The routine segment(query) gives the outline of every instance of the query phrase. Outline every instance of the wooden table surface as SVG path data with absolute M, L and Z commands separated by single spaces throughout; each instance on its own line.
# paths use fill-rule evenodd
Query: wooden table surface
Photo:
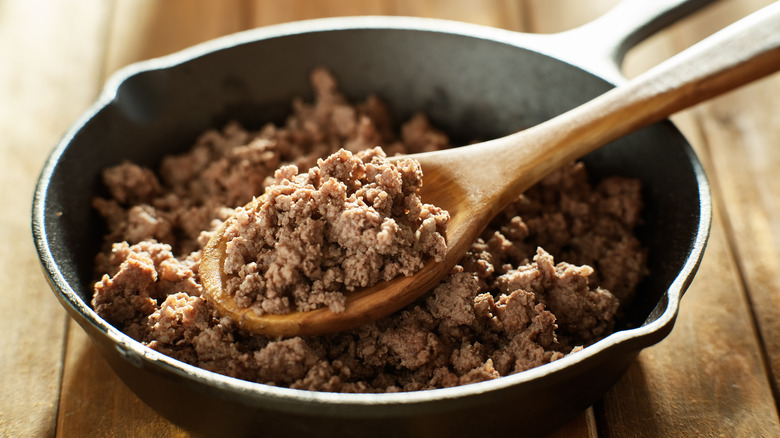
M 0 211 L 0 410 L 0 437 L 188 436 L 186 432 L 157 415 L 122 385 L 82 331 L 64 312 L 44 280 L 31 238 L 30 213 L 33 188 L 43 162 L 57 140 L 96 97 L 108 75 L 128 63 L 165 54 L 217 36 L 262 25 L 322 16 L 378 14 L 438 17 L 531 32 L 557 32 L 591 20 L 615 4 L 616 0 L 242 0 L 231 1 L 181 0 L 0 0 L 0 194 L 5 205 Z M 775 75 L 673 117 L 700 156 L 711 181 L 714 198 L 714 221 L 710 240 L 699 273 L 682 301 L 678 322 L 668 339 L 642 352 L 625 376 L 600 402 L 551 436 L 633 436 L 642 437 L 715 436 L 780 437 L 780 178 L 780 75 Z M 728 24 L 768 4 L 770 0 L 724 0 L 650 38 L 628 54 L 625 72 L 630 77 Z

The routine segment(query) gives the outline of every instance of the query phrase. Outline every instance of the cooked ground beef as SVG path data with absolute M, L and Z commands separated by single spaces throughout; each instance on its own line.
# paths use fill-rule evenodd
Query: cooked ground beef
M 284 126 L 268 125 L 257 131 L 248 131 L 236 123 L 202 134 L 189 153 L 165 158 L 156 173 L 129 162 L 105 170 L 104 179 L 111 197 L 95 199 L 94 206 L 105 217 L 108 228 L 105 250 L 97 257 L 96 268 L 102 279 L 96 283 L 93 305 L 102 317 L 149 347 L 204 369 L 251 381 L 310 390 L 353 392 L 411 391 L 471 383 L 495 378 L 546 364 L 606 336 L 613 330 L 620 303 L 627 303 L 646 271 L 646 252 L 632 232 L 640 220 L 642 204 L 640 182 L 619 177 L 609 178 L 592 187 L 582 163 L 572 164 L 554 173 L 519 197 L 497 217 L 448 276 L 436 288 L 398 313 L 353 330 L 327 336 L 272 339 L 241 332 L 229 318 L 219 316 L 202 297 L 198 271 L 202 249 L 216 227 L 274 182 L 274 175 L 281 166 L 277 179 L 313 178 L 307 174 L 295 175 L 288 165 L 307 170 L 332 153 L 341 164 L 356 158 L 339 150 L 343 148 L 371 160 L 382 155 L 373 147 L 381 146 L 389 155 L 450 147 L 446 135 L 432 127 L 424 115 L 415 115 L 395 136 L 388 111 L 375 96 L 353 106 L 338 92 L 335 80 L 320 68 L 311 74 L 316 97 L 312 104 L 297 100 Z M 362 252 L 373 247 L 355 241 Z
M 223 269 L 227 277 L 225 290 L 241 308 L 251 307 L 258 315 L 288 313 L 295 310 L 306 311 L 326 306 L 335 313 L 345 310 L 346 292 L 404 275 L 408 276 L 418 272 L 429 255 L 441 262 L 447 249 L 443 232 L 450 215 L 439 208 L 421 202 L 419 194 L 423 179 L 419 163 L 405 158 L 394 164 L 389 162 L 380 148 L 363 150 L 355 155 L 343 149 L 318 162 L 317 166 L 300 175 L 296 166 L 284 166 L 276 172 L 274 183 L 266 188 L 264 195 L 246 207 L 239 207 L 224 232 L 226 245 Z

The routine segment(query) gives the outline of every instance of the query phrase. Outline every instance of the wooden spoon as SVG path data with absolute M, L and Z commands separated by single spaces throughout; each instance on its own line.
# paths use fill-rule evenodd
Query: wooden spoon
M 326 308 L 280 315 L 258 315 L 248 308 L 240 308 L 225 291 L 225 275 L 222 270 L 226 244 L 223 234 L 230 218 L 213 236 L 204 250 L 200 273 L 206 295 L 220 314 L 230 316 L 244 331 L 271 336 L 317 335 L 350 329 L 388 315 L 404 307 L 434 287 L 457 263 L 493 217 L 521 193 L 555 169 L 619 137 L 665 118 L 678 111 L 762 77 L 780 69 L 780 1 L 732 25 L 631 81 L 619 86 L 583 105 L 535 127 L 498 139 L 479 144 L 436 152 L 407 156 L 420 161 L 424 175 L 422 200 L 448 210 L 452 216 L 446 231 L 448 249 L 443 263 L 427 262 L 419 272 L 409 277 L 401 277 L 350 293 L 346 299 L 346 311 L 335 313 Z

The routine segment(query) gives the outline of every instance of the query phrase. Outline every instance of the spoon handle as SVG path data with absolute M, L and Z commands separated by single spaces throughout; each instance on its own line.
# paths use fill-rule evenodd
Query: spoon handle
M 573 110 L 540 125 L 507 138 L 506 151 L 515 151 L 520 162 L 529 162 L 529 158 L 536 156 L 532 165 L 544 174 L 609 142 L 699 103 L 780 70 L 780 2 L 775 2 L 713 35 L 628 82 Z M 517 141 L 521 141 L 522 147 L 517 147 Z
M 555 169 L 609 142 L 667 117 L 676 112 L 765 76 L 780 69 L 780 2 L 775 2 L 713 35 L 637 77 L 570 111 L 541 124 L 508 136 L 476 145 L 458 148 L 458 154 L 424 154 L 416 156 L 423 164 L 447 169 L 453 176 L 468 181 L 469 196 L 480 197 L 471 203 L 490 204 L 500 210 L 512 199 Z M 504 180 L 508 184 L 495 184 Z

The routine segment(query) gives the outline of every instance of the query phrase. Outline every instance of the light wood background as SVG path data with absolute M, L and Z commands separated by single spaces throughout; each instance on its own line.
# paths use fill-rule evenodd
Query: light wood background
M 30 215 L 33 186 L 46 156 L 65 130 L 96 97 L 106 77 L 130 62 L 166 54 L 223 34 L 274 23 L 322 16 L 377 14 L 439 17 L 532 32 L 552 32 L 567 29 L 593 19 L 615 4 L 616 0 L 261 0 L 210 1 L 200 0 L 0 0 L 0 200 L 0 422 L 0 437 L 188 436 L 186 432 L 157 415 L 122 385 L 77 325 L 70 320 L 45 283 L 31 238 Z M 674 332 L 661 343 L 643 351 L 625 376 L 600 402 L 551 436 L 574 437 L 780 436 L 778 413 L 780 378 L 780 177 L 780 75 L 776 75 L 673 117 L 698 152 L 712 181 L 715 215 L 711 238 L 699 274 L 684 298 Z M 634 75 L 722 27 L 767 4 L 770 0 L 723 0 L 712 7 L 660 33 L 630 52 L 626 64 L 627 75 Z

